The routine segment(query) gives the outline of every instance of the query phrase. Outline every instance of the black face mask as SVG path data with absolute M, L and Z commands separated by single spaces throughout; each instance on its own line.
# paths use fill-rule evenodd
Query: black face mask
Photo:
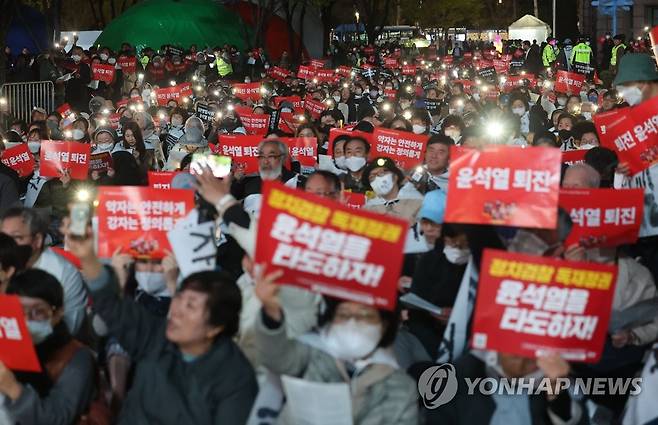
M 569 140 L 572 136 L 572 132 L 569 130 L 568 130 L 562 129 L 564 130 L 559 130 L 558 135 L 558 137 L 561 139 L 559 140 L 565 141 Z

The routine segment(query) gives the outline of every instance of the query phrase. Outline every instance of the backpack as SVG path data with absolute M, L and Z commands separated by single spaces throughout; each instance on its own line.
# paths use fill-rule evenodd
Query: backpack
M 101 391 L 101 379 L 97 369 L 96 374 L 96 382 L 95 389 L 96 397 L 90 403 L 86 412 L 81 415 L 75 423 L 77 425 L 110 425 L 112 422 L 112 413 L 106 401 L 103 396 L 103 391 Z M 57 381 L 64 369 L 70 362 L 78 350 L 86 347 L 82 344 L 73 338 L 71 341 L 59 349 L 45 364 L 45 368 L 48 375 L 53 382 Z

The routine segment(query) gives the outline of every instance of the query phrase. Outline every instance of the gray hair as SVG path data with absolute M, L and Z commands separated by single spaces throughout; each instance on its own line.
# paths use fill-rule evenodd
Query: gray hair
M 565 171 L 565 177 L 567 172 L 582 172 L 584 176 L 586 186 L 590 188 L 599 188 L 600 186 L 601 176 L 597 170 L 591 166 L 585 163 L 578 163 L 571 166 Z
M 0 223 L 6 219 L 15 218 L 21 218 L 24 223 L 28 226 L 31 236 L 41 234 L 45 237 L 48 230 L 48 222 L 38 211 L 32 208 L 28 208 L 21 206 L 16 206 L 8 208 L 0 217 Z
M 289 152 L 288 147 L 285 143 L 279 140 L 275 139 L 265 139 L 258 144 L 258 149 L 260 153 L 264 147 L 268 145 L 275 146 L 280 152 L 284 161 L 287 157 Z

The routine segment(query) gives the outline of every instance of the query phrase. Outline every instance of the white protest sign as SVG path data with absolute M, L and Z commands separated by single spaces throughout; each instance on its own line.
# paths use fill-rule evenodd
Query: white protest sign
M 167 234 L 168 239 L 171 245 L 179 267 L 181 277 L 185 278 L 191 274 L 202 271 L 214 270 L 216 265 L 215 225 L 212 221 L 201 223 L 197 223 L 195 217 L 198 217 L 198 213 L 195 209 L 183 220 L 177 224 L 175 228 Z

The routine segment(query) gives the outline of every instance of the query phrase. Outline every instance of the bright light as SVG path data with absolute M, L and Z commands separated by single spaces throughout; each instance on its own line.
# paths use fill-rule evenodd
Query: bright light
M 195 75 L 193 75 L 192 78 L 193 81 L 197 81 L 198 77 Z
M 160 113 L 159 115 L 159 119 L 162 120 L 163 120 L 167 117 L 166 116 L 164 113 Z
M 406 86 L 406 91 L 409 93 L 411 93 L 413 89 L 412 90 L 412 86 Z
M 144 74 L 143 73 L 139 73 L 138 75 L 138 79 L 141 80 L 144 78 Z
M 266 95 L 268 92 L 267 88 L 263 86 L 264 87 L 260 87 L 260 90 L 261 94 Z
M 183 97 L 182 101 L 184 102 L 182 103 L 188 103 L 190 99 L 187 97 Z
M 403 113 L 403 117 L 408 120 L 410 120 L 412 116 L 412 113 L 408 110 Z
M 176 81 L 172 80 L 170 82 L 171 87 L 172 86 L 176 86 Z
M 477 85 L 481 85 L 481 81 L 478 79 L 476 79 L 475 82 Z
M 386 112 L 390 111 L 391 109 L 391 105 L 388 103 L 384 103 L 382 106 L 382 110 Z
M 549 88 L 553 85 L 552 84 L 550 80 L 545 80 L 547 81 L 544 81 L 543 85 L 545 88 Z
M 421 65 L 425 65 L 425 60 L 421 60 Z
M 417 79 L 416 80 L 417 82 L 421 82 L 421 77 L 419 76 L 415 78 Z
M 327 99 L 326 101 L 325 99 L 325 104 L 329 107 L 333 107 L 334 105 L 334 104 L 333 100 L 329 99 Z
M 217 90 L 216 89 L 213 93 L 214 96 L 218 97 L 219 95 L 219 91 Z
M 7 103 L 7 99 L 3 97 L 1 98 L 0 99 L 0 105 L 6 105 Z
M 464 105 L 464 101 L 462 99 L 458 99 L 456 103 L 458 107 L 463 107 Z
M 103 109 L 102 113 L 106 115 L 110 113 L 109 109 L 108 108 L 104 108 L 106 109 Z
M 64 136 L 68 139 L 72 138 L 72 131 L 68 130 L 67 129 L 64 133 Z
M 69 41 L 69 37 L 67 36 L 65 36 L 64 39 L 67 43 Z
M 442 64 L 441 67 L 442 69 L 446 69 L 446 65 L 444 64 Z
M 406 65 L 408 64 L 407 61 L 403 61 L 403 65 L 407 66 Z
M 307 119 L 306 118 L 304 115 L 298 115 L 297 117 L 298 121 L 303 122 Z
M 594 104 L 591 106 L 592 112 L 596 112 L 598 109 L 598 105 L 594 105 Z
M 484 92 L 488 92 L 489 88 L 488 86 L 484 86 L 480 89 Z
M 100 119 L 99 122 L 100 126 L 105 126 L 107 122 L 106 121 L 105 119 Z
M 81 189 L 76 192 L 76 199 L 80 202 L 88 202 L 91 198 L 91 193 L 89 190 L 85 189 Z
M 227 104 L 227 110 L 229 111 L 233 111 L 234 109 L 234 105 L 232 104 Z
M 506 78 L 505 76 L 501 76 L 499 79 L 500 83 L 504 83 L 503 84 L 506 82 Z
M 645 26 L 644 29 L 645 32 L 648 32 L 650 28 L 648 27 L 650 26 Z
M 60 44 L 59 43 L 55 43 L 54 47 L 58 49 L 60 48 Z
M 521 75 L 526 75 L 526 71 L 521 71 Z
M 138 104 L 137 106 L 137 110 L 138 112 L 142 112 L 144 109 L 144 108 L 143 104 Z
M 313 84 L 317 84 L 318 82 L 317 78 L 313 78 L 312 80 Z
M 348 88 L 349 86 L 349 84 L 347 83 L 343 83 L 343 88 Z
M 495 139 L 499 138 L 502 134 L 504 129 L 502 123 L 495 121 L 494 121 L 487 123 L 486 128 L 487 133 L 491 138 Z

